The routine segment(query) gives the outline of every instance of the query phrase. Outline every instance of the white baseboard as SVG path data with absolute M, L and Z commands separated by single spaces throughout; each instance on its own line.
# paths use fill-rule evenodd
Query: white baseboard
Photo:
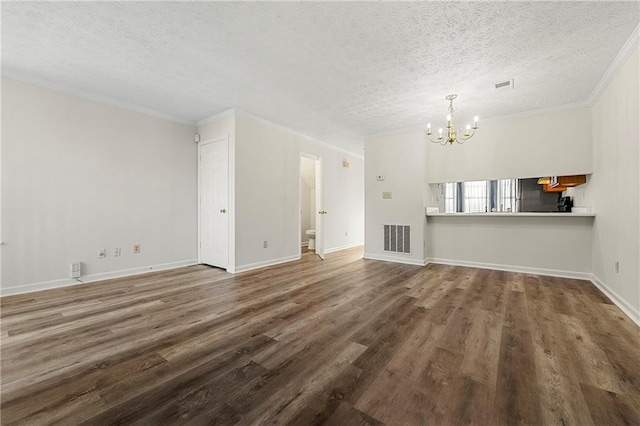
M 301 248 L 302 247 L 308 246 L 308 242 L 302 242 L 301 244 Z
M 470 267 L 521 273 L 567 278 L 580 279 L 589 281 L 591 278 L 591 274 L 586 272 L 569 271 L 519 266 L 468 261 L 434 258 L 428 258 L 427 263 L 433 263 L 449 265 Z
M 427 264 L 423 260 L 419 260 L 415 259 L 399 257 L 391 255 L 387 255 L 371 254 L 365 252 L 363 257 L 366 259 L 386 261 L 414 265 L 420 266 L 424 266 Z
M 357 243 L 353 243 L 341 246 L 325 249 L 325 254 L 329 254 L 332 253 L 357 247 L 363 245 L 363 243 L 359 242 Z
M 631 306 L 614 291 L 601 281 L 598 277 L 591 273 L 590 281 L 601 291 L 620 309 L 634 322 L 640 327 L 640 311 L 636 310 Z
M 256 269 L 279 264 L 293 261 L 300 260 L 300 255 L 294 255 L 278 259 L 269 260 L 245 265 L 237 266 L 236 265 L 235 270 L 233 273 L 237 273 L 244 272 Z
M 110 279 L 124 277 L 151 272 L 178 268 L 197 264 L 197 259 L 188 260 L 128 269 L 113 271 L 82 276 L 80 278 L 84 283 L 88 283 Z M 74 279 L 62 279 L 28 284 L 3 288 L 0 289 L 0 296 L 5 296 L 28 293 L 82 284 Z

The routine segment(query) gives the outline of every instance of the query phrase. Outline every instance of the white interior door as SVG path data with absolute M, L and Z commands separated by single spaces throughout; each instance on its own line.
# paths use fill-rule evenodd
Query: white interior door
M 324 209 L 323 196 L 322 173 L 322 159 L 317 159 L 316 162 L 315 172 L 316 180 L 316 212 L 317 210 L 316 219 L 316 247 L 315 252 L 323 261 L 325 257 L 324 249 L 324 219 L 327 213 Z
M 199 262 L 205 264 L 227 269 L 228 265 L 228 234 L 229 230 L 228 211 L 228 138 L 215 141 L 204 142 L 199 145 L 199 241 Z

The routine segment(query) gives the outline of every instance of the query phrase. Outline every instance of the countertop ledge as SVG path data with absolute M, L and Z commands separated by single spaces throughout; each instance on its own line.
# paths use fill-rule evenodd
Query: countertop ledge
M 595 213 L 573 213 L 551 212 L 547 213 L 527 212 L 497 212 L 475 213 L 430 213 L 426 213 L 426 217 L 595 217 Z

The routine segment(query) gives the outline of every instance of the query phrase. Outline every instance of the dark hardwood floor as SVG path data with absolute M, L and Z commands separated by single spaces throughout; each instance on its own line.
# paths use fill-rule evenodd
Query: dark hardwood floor
M 473 423 L 482 425 L 551 424 L 595 425 L 640 424 L 640 329 L 590 283 L 583 281 L 433 264 L 421 267 L 361 259 L 361 248 L 330 254 L 324 262 L 307 252 L 300 261 L 234 275 L 202 265 L 1 299 L 1 424 L 217 424 L 448 425 Z

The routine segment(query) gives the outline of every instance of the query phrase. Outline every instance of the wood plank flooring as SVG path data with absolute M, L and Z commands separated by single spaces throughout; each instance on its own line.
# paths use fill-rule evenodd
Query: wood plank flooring
M 196 266 L 1 299 L 1 424 L 216 424 L 445 425 L 640 424 L 640 329 L 591 284 L 583 281 L 433 264 L 421 267 L 362 259 L 361 248 L 330 254 L 324 262 L 307 252 L 300 261 L 234 275 L 207 266 Z

